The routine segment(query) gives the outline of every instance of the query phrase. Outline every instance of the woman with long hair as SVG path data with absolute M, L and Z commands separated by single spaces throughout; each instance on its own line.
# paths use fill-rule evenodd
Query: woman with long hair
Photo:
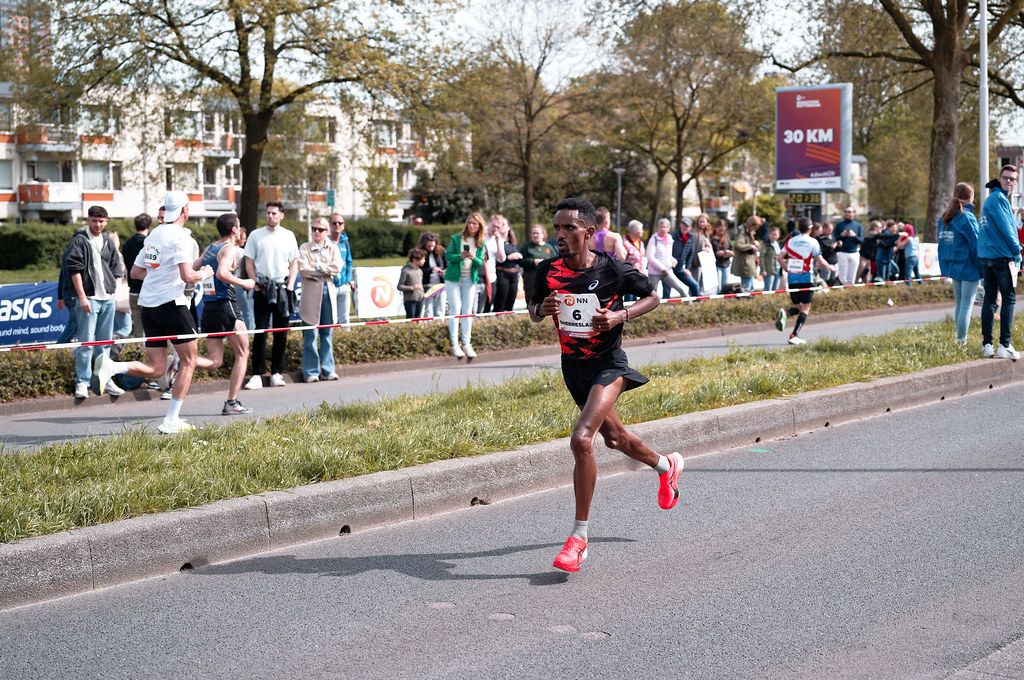
M 727 232 L 728 224 L 725 219 L 719 218 L 714 225 L 710 239 L 711 244 L 716 260 L 716 266 L 718 274 L 718 294 L 723 294 L 728 277 L 731 261 L 734 253 Z
M 476 285 L 480 280 L 485 261 L 485 250 L 484 237 L 485 221 L 481 213 L 472 213 L 468 218 L 462 231 L 452 237 L 445 254 L 447 265 L 445 272 L 445 291 L 451 317 L 448 322 L 451 347 L 449 353 L 457 358 L 474 358 L 476 354 L 471 345 L 472 318 L 468 316 L 474 312 Z M 461 349 L 457 332 L 457 322 L 454 315 L 466 315 L 461 320 Z
M 973 212 L 974 189 L 970 183 L 962 182 L 955 186 L 953 196 L 947 209 L 941 218 L 937 235 L 939 264 L 942 276 L 952 278 L 954 291 L 954 320 L 956 328 L 956 341 L 961 345 L 966 345 L 971 313 L 981 278 L 981 264 L 977 250 L 979 226 Z
M 493 312 L 507 312 L 513 310 L 519 288 L 520 269 L 519 265 L 523 258 L 517 247 L 517 237 L 506 219 L 502 218 L 494 227 L 494 234 L 496 238 L 495 264 L 496 276 L 494 280 L 495 286 L 493 298 Z
M 433 232 L 427 231 L 420 234 L 416 247 L 427 252 L 427 258 L 422 268 L 423 274 L 423 282 L 425 295 L 429 295 L 432 287 L 444 284 L 444 275 L 446 266 L 445 251 L 441 245 L 438 235 Z M 445 296 L 443 289 L 424 299 L 423 316 L 428 317 L 439 317 L 444 315 L 445 303 Z
M 677 263 L 672 254 L 673 238 L 670 233 L 671 223 L 667 218 L 660 218 L 657 224 L 657 229 L 650 238 L 647 245 L 648 268 L 647 273 L 652 284 L 659 293 L 663 292 L 662 284 L 678 292 L 681 298 L 688 297 L 689 291 L 673 272 Z

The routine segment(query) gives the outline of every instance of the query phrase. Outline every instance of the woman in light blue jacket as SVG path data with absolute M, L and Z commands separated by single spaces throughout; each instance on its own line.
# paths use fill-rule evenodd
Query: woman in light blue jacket
M 977 250 L 979 226 L 973 212 L 974 189 L 970 183 L 961 182 L 955 186 L 953 198 L 940 222 L 938 234 L 938 254 L 941 274 L 953 280 L 955 302 L 954 309 L 954 319 L 956 327 L 956 342 L 966 346 L 970 318 L 981 277 L 981 265 Z

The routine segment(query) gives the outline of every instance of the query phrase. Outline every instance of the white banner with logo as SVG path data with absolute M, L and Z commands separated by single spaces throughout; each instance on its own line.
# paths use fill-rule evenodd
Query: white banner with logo
M 938 259 L 938 243 L 920 243 L 919 252 L 919 273 L 923 276 L 939 276 L 941 272 Z
M 356 317 L 363 319 L 370 319 L 392 317 L 405 317 L 405 312 L 402 293 L 396 288 L 401 272 L 401 266 L 389 267 L 355 267 L 355 280 L 357 288 L 356 301 Z M 519 277 L 517 295 L 513 309 L 518 310 L 526 310 L 527 304 L 523 288 L 523 278 Z M 436 294 L 444 296 L 443 290 Z M 496 288 L 492 283 L 492 289 Z

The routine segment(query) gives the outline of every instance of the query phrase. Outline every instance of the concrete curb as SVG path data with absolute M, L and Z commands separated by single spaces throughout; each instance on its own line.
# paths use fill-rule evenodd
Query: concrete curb
M 566 438 L 479 457 L 447 460 L 406 469 L 217 502 L 197 508 L 130 519 L 0 546 L 0 610 L 85 592 L 292 545 L 393 524 L 571 484 L 571 459 Z M 681 451 L 688 456 L 751 445 L 1024 381 L 1024 366 L 1004 360 L 978 360 L 965 364 L 931 369 L 917 373 L 706 411 L 630 426 L 656 451 Z M 598 466 L 602 477 L 640 469 L 643 465 L 598 445 Z

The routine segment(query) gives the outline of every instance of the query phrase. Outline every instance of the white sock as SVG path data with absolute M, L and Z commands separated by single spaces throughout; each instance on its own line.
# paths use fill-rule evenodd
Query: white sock
M 181 409 L 184 401 L 181 399 L 171 398 L 166 417 L 167 421 L 173 421 L 179 418 Z
M 653 469 L 660 475 L 665 473 L 669 471 L 670 467 L 670 463 L 667 457 L 663 456 L 659 454 L 659 460 L 657 464 Z
M 585 541 L 588 537 L 588 521 L 575 520 L 574 529 L 571 536 Z

